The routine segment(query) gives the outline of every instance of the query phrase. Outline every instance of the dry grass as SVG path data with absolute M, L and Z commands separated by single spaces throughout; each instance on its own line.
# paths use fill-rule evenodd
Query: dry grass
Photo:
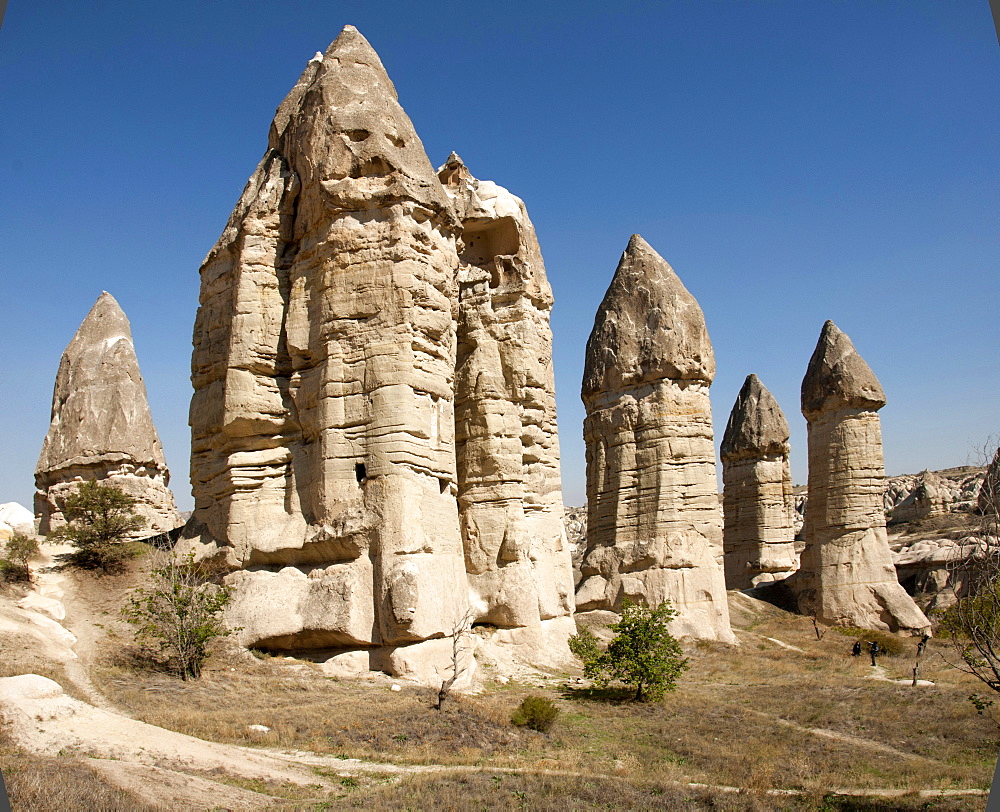
M 987 692 L 972 679 L 945 666 L 931 640 L 919 674 L 937 685 L 917 688 L 872 678 L 867 658 L 850 657 L 851 639 L 830 631 L 818 641 L 810 621 L 736 595 L 733 599 L 733 623 L 740 630 L 738 648 L 707 644 L 689 646 L 692 667 L 662 703 L 600 702 L 571 687 L 508 684 L 478 696 L 460 696 L 434 712 L 432 690 L 411 686 L 393 693 L 386 678 L 356 681 L 327 679 L 315 665 L 224 650 L 211 659 L 201 680 L 185 683 L 146 665 L 127 643 L 127 628 L 116 615 L 134 576 L 117 579 L 79 579 L 77 598 L 90 603 L 105 655 L 89 664 L 92 679 L 111 701 L 146 722 L 206 739 L 237 744 L 289 747 L 376 761 L 478 767 L 482 772 L 447 771 L 395 779 L 373 776 L 336 778 L 338 790 L 314 796 L 287 788 L 226 780 L 276 797 L 274 808 L 567 809 L 922 809 L 929 803 L 915 798 L 865 801 L 829 796 L 831 790 L 989 788 L 1000 742 L 1000 726 L 994 716 L 977 714 L 967 695 Z M 510 713 L 526 695 L 540 693 L 554 701 L 562 713 L 549 735 L 512 726 Z M 888 678 L 909 678 L 917 640 L 905 640 L 902 655 L 880 661 Z M 5 640 L 2 674 L 41 670 L 25 640 L 9 661 Z M 935 809 L 981 808 L 981 797 L 932 801 Z M 744 788 L 741 794 L 685 786 L 690 782 Z M 272 728 L 263 736 L 247 729 L 254 723 Z M 795 790 L 797 796 L 774 796 L 772 790 Z
M 0 731 L 0 768 L 13 810 L 30 810 L 34 812 L 66 812 L 70 810 L 86 810 L 94 812 L 153 812 L 154 808 L 145 804 L 127 792 L 107 785 L 102 778 L 87 766 L 85 759 L 70 757 L 49 758 L 26 753 L 15 746 Z
M 315 667 L 278 658 L 216 657 L 202 680 L 186 684 L 117 659 L 103 664 L 95 676 L 110 698 L 146 721 L 192 735 L 225 742 L 302 748 L 347 757 L 415 764 L 469 765 L 581 772 L 646 794 L 683 781 L 742 787 L 753 793 L 789 788 L 817 798 L 832 789 L 909 789 L 989 788 L 1000 739 L 1000 726 L 988 715 L 980 715 L 966 697 L 979 686 L 942 663 L 931 641 L 920 674 L 938 685 L 918 688 L 865 678 L 873 672 L 865 659 L 850 657 L 850 639 L 832 632 L 817 640 L 810 621 L 766 606 L 748 604 L 748 610 L 734 612 L 742 643 L 738 649 L 708 643 L 689 647 L 692 666 L 675 693 L 655 704 L 598 701 L 573 688 L 543 690 L 563 711 L 549 736 L 511 726 L 510 713 L 526 695 L 539 693 L 539 686 L 509 684 L 478 697 L 459 697 L 438 712 L 431 709 L 433 691 L 412 686 L 391 693 L 388 680 L 338 681 L 324 678 Z M 908 677 L 917 640 L 906 640 L 904 653 L 883 665 L 890 678 Z M 273 728 L 263 737 L 246 729 L 252 723 Z M 802 650 L 796 653 L 768 640 L 769 636 Z

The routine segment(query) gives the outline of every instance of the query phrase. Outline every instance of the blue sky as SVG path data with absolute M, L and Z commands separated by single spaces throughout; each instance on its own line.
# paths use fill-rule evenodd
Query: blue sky
M 0 33 L 0 280 L 0 353 L 6 370 L 0 390 L 0 500 L 31 504 L 34 467 L 48 423 L 52 387 L 61 352 L 102 289 L 113 293 L 131 319 L 136 347 L 181 508 L 189 508 L 187 419 L 190 349 L 200 266 L 263 151 L 272 113 L 315 51 L 324 50 L 345 24 L 355 24 L 378 51 L 435 167 L 456 149 L 478 177 L 496 181 L 524 199 L 536 226 L 556 298 L 553 329 L 566 502 L 578 505 L 584 499 L 581 381 L 584 347 L 596 310 L 630 234 L 638 232 L 669 261 L 704 309 L 719 368 L 711 396 L 718 437 L 745 376 L 755 371 L 776 396 L 792 426 L 794 480 L 806 480 L 805 425 L 799 411 L 799 385 L 824 320 L 831 317 L 848 334 L 882 381 L 890 403 L 882 412 L 888 473 L 961 465 L 1000 427 L 1000 266 L 1000 51 L 987 0 L 935 2 L 781 2 L 777 0 L 594 3 L 272 2 L 10 2 Z

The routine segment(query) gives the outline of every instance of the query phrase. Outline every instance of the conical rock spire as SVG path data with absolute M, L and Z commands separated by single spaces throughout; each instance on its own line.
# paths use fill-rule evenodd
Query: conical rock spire
M 750 374 L 745 380 L 730 415 L 723 437 L 720 450 L 722 459 L 744 455 L 779 454 L 788 454 L 790 432 L 786 418 L 773 396 L 755 374 Z
M 880 422 L 877 411 L 886 402 L 883 390 L 871 369 L 860 357 L 849 338 L 828 320 L 823 328 L 802 384 L 802 411 L 808 422 L 808 495 L 803 532 L 806 546 L 802 553 L 800 571 L 787 583 L 798 593 L 800 609 L 824 622 L 866 628 L 919 632 L 929 627 L 929 621 L 898 582 L 888 544 L 883 503 L 884 465 Z
M 714 355 L 701 308 L 670 266 L 640 235 L 633 234 L 622 256 L 607 292 L 599 308 L 586 350 L 583 395 L 585 399 L 596 392 L 663 379 L 712 381 L 715 373 Z
M 763 582 L 784 578 L 797 568 L 797 561 L 794 549 L 793 497 L 789 463 L 789 428 L 783 413 L 774 398 L 755 375 L 751 374 L 745 380 L 730 415 L 722 442 L 724 538 L 726 585 L 728 589 L 746 589 Z
M 881 385 L 869 366 L 857 352 L 849 337 L 838 328 L 831 319 L 826 321 L 802 382 L 801 397 L 802 412 L 807 418 L 820 412 L 843 408 L 856 408 L 876 411 L 886 404 L 886 397 Z
M 736 642 L 730 627 L 722 566 L 722 523 L 719 514 L 709 386 L 714 375 L 714 358 L 702 311 L 668 264 L 639 235 L 632 236 L 598 312 L 588 344 L 582 394 L 587 413 L 584 427 L 587 455 L 588 536 L 577 600 L 578 611 L 620 608 L 625 598 L 655 605 L 669 599 L 680 614 L 672 623 L 674 634 Z
M 139 499 L 138 511 L 149 519 L 150 535 L 179 525 L 172 496 L 166 486 L 169 476 L 163 452 L 151 415 L 127 317 L 111 294 L 103 292 L 79 327 L 62 356 L 54 387 L 51 421 L 36 468 L 36 512 L 41 518 L 41 533 L 62 522 L 62 507 L 75 479 L 105 479 L 113 476 L 116 484 Z

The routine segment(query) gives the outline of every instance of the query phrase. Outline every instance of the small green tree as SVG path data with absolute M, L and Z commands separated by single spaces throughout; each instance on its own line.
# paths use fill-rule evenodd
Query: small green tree
M 230 634 L 219 615 L 232 598 L 228 587 L 207 582 L 207 573 L 195 560 L 192 552 L 185 557 L 180 558 L 174 553 L 163 566 L 152 571 L 151 587 L 136 589 L 123 613 L 126 620 L 136 627 L 136 637 L 141 643 L 154 645 L 172 663 L 182 680 L 200 678 L 202 666 L 208 656 L 208 645 L 214 639 Z
M 66 540 L 78 548 L 70 557 L 70 563 L 82 568 L 102 570 L 106 573 L 121 572 L 131 552 L 125 544 L 131 534 L 146 527 L 146 520 L 132 511 L 137 500 L 116 487 L 92 480 L 83 483 L 78 490 L 67 498 L 63 512 L 68 523 L 49 534 L 49 538 Z
M 609 626 L 616 634 L 604 652 L 600 650 L 596 637 L 587 628 L 569 639 L 570 650 L 584 662 L 584 674 L 599 688 L 605 688 L 613 680 L 635 688 L 635 701 L 653 701 L 661 699 L 666 691 L 673 690 L 677 679 L 689 665 L 678 642 L 668 631 L 668 623 L 677 614 L 666 600 L 656 608 L 635 604 L 627 600 L 623 603 L 620 621 Z
M 0 573 L 5 579 L 15 581 L 31 581 L 30 560 L 39 554 L 39 545 L 37 540 L 20 533 L 16 533 L 5 543 L 3 555 L 0 559 Z

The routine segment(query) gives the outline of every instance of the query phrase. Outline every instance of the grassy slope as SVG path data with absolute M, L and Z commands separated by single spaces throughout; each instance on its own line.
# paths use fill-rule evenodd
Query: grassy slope
M 430 709 L 432 691 L 412 686 L 392 693 L 387 680 L 355 681 L 325 679 L 315 666 L 273 658 L 258 660 L 230 653 L 216 656 L 200 682 L 181 683 L 168 675 L 141 667 L 129 654 L 125 627 L 117 621 L 116 605 L 124 601 L 124 590 L 107 587 L 136 581 L 82 577 L 78 595 L 92 606 L 107 654 L 91 664 L 92 678 L 110 700 L 144 721 L 216 741 L 303 748 L 350 757 L 415 764 L 478 765 L 484 772 L 447 772 L 396 779 L 344 777 L 341 794 L 308 799 L 276 786 L 269 790 L 288 797 L 289 808 L 320 808 L 324 805 L 397 808 L 668 808 L 672 809 L 869 808 L 923 808 L 923 801 L 898 799 L 857 806 L 855 802 L 820 800 L 833 788 L 908 790 L 989 787 L 1000 741 L 1000 727 L 991 715 L 979 715 L 966 697 L 986 690 L 943 663 L 932 640 L 920 674 L 938 684 L 920 688 L 869 679 L 868 660 L 848 656 L 852 640 L 832 630 L 817 641 L 810 621 L 739 596 L 732 598 L 734 626 L 742 630 L 740 648 L 704 644 L 688 646 L 692 667 L 661 704 L 598 701 L 563 685 L 558 675 L 537 685 L 497 684 L 481 696 L 457 698 L 438 713 Z M 140 804 L 101 797 L 107 790 L 79 758 L 39 760 L 39 769 L 66 773 L 61 782 L 92 793 L 94 809 L 142 808 Z M 549 736 L 512 727 L 507 721 L 513 708 L 530 692 L 553 697 L 563 712 Z M 32 794 L 25 755 L 0 741 L 0 764 L 18 809 L 53 808 Z M 33 662 L 28 644 L 4 638 L 0 676 L 32 670 L 60 679 L 51 667 Z M 888 677 L 909 677 L 915 641 L 906 641 L 904 656 L 881 661 Z M 982 799 L 935 800 L 934 809 L 981 808 Z M 738 795 L 681 786 L 688 782 L 743 787 L 750 792 Z M 801 790 L 804 797 L 783 799 L 762 794 L 774 789 Z M 260 723 L 273 729 L 261 737 L 246 728 Z M 768 636 L 802 649 L 801 653 L 778 646 Z M 525 774 L 504 774 L 504 769 L 526 770 Z

